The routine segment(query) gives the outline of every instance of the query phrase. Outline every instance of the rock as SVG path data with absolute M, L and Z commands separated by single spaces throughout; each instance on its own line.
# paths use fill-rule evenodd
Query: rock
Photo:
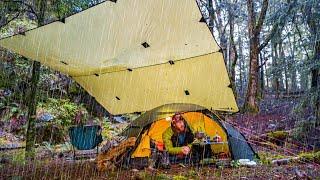
M 253 167 L 254 167 L 258 164 L 254 161 L 252 161 L 248 159 L 240 159 L 238 160 L 240 165 L 242 166 Z
M 112 119 L 117 123 L 124 123 L 125 122 L 122 118 L 122 117 L 117 116 Z
M 139 170 L 134 168 L 135 169 L 130 170 L 133 172 L 139 172 Z
M 276 160 L 272 160 L 271 162 L 272 164 L 283 165 L 288 164 L 290 161 L 290 159 L 280 159 Z
M 312 179 L 303 171 L 301 171 L 297 168 L 295 168 L 294 171 L 296 175 L 298 178 L 299 179 L 305 178 L 306 179 Z
M 40 115 L 39 114 L 38 120 L 46 122 L 48 122 L 54 119 L 54 116 L 47 112 L 44 113 Z
M 268 125 L 268 129 L 275 129 L 276 127 L 276 125 L 272 123 Z

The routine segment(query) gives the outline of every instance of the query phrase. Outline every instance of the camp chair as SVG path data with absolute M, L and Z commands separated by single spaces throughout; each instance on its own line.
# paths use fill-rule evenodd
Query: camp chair
M 90 150 L 96 148 L 97 148 L 97 155 L 98 153 L 98 145 L 102 142 L 101 127 L 98 125 L 87 125 L 81 126 L 83 125 L 79 126 L 73 126 L 69 128 L 69 134 L 71 142 L 73 149 L 73 158 L 74 160 L 76 155 L 75 153 L 75 149 L 80 150 Z

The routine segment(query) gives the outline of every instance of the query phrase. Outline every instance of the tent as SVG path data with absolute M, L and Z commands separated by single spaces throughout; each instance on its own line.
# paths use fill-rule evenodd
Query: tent
M 30 59 L 34 60 L 70 76 L 113 115 L 147 111 L 164 104 L 178 103 L 197 104 L 211 110 L 231 112 L 237 112 L 238 108 L 230 84 L 221 49 L 215 41 L 195 0 L 109 0 L 81 12 L 40 27 L 9 37 L 0 40 L 0 46 Z
M 194 132 L 203 132 L 212 139 L 217 134 L 221 137 L 222 143 L 211 145 L 212 154 L 223 154 L 235 160 L 244 159 L 253 160 L 258 157 L 243 135 L 231 125 L 222 120 L 213 112 L 203 107 L 197 105 L 189 104 L 174 103 L 174 104 L 163 105 L 147 112 L 142 115 L 131 123 L 129 127 L 122 132 L 121 136 L 133 137 L 137 137 L 136 145 L 130 157 L 134 159 L 136 158 L 140 160 L 144 158 L 147 159 L 151 154 L 150 141 L 161 142 L 163 143 L 162 136 L 163 132 L 170 126 L 170 120 L 167 118 L 171 116 L 176 112 L 182 112 L 182 115 L 190 127 Z

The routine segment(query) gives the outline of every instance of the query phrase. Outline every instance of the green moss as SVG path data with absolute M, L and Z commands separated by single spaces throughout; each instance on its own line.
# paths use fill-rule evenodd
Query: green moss
M 259 107 L 257 106 L 253 106 L 248 103 L 245 103 L 242 109 L 241 110 L 242 113 L 246 112 L 252 114 L 257 114 L 259 111 Z
M 316 152 L 312 152 L 304 153 L 299 154 L 299 160 L 306 162 L 311 162 L 320 163 L 320 151 Z
M 0 137 L 0 146 L 6 145 L 8 143 L 5 137 Z
M 155 178 L 157 180 L 168 180 L 171 178 L 166 175 L 167 174 L 159 173 L 161 174 L 157 174 Z
M 180 175 L 175 175 L 174 177 L 173 175 L 173 180 L 187 180 L 188 178 L 184 176 Z
M 6 158 L 9 159 L 12 164 L 19 165 L 23 165 L 25 162 L 25 150 L 23 149 L 16 149 L 18 150 L 13 150 L 5 152 L 2 153 L 0 157 L 2 158 Z
M 271 132 L 267 133 L 267 137 L 271 139 L 271 140 L 273 139 L 284 140 L 288 137 L 289 133 L 285 131 L 273 131 L 275 132 Z
M 259 152 L 260 162 L 261 163 L 265 165 L 270 165 L 273 159 L 274 160 L 288 158 L 288 156 L 286 156 L 278 154 L 274 154 L 267 152 Z
M 190 170 L 189 170 L 187 175 L 189 179 L 190 178 L 197 179 L 198 177 L 198 175 L 196 171 L 192 169 Z

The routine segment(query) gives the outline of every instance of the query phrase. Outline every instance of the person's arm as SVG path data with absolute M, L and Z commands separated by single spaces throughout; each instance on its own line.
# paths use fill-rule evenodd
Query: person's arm
M 165 149 L 167 150 L 169 154 L 174 154 L 174 155 L 182 153 L 182 147 L 173 147 L 173 142 L 172 144 L 171 138 L 173 134 L 173 132 L 171 128 L 169 127 L 163 134 L 163 140 L 165 145 Z

